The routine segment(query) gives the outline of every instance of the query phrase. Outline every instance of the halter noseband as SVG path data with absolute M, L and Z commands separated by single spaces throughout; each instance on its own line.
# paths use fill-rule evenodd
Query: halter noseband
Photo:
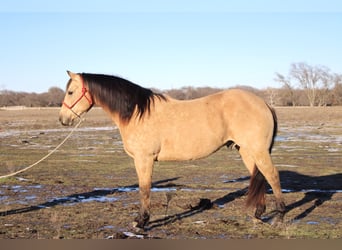
M 81 101 L 81 100 L 84 96 L 90 105 L 90 108 L 93 104 L 93 101 L 90 95 L 90 98 L 86 96 L 86 94 L 88 91 L 85 86 L 84 83 L 83 78 L 82 80 L 82 93 L 81 95 L 73 104 L 69 105 L 63 101 L 63 105 L 65 106 L 73 112 L 76 116 L 80 117 L 80 115 L 79 115 L 71 109 L 80 101 Z

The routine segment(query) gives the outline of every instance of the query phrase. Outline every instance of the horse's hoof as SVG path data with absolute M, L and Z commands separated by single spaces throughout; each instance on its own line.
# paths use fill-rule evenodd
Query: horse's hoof
M 148 225 L 149 219 L 150 218 L 149 214 L 145 213 L 146 214 L 140 215 L 138 216 L 133 223 L 133 226 L 137 228 L 143 229 Z
M 258 205 L 255 212 L 255 218 L 259 219 L 260 221 L 262 217 L 262 215 L 266 210 L 266 205 Z

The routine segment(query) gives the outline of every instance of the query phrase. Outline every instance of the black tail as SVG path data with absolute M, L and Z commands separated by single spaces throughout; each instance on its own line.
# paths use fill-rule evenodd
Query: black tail
M 250 183 L 248 191 L 247 201 L 246 203 L 247 207 L 253 206 L 258 208 L 263 207 L 265 207 L 266 202 L 265 198 L 266 188 L 266 180 L 263 174 L 259 171 L 257 167 L 255 166 L 253 173 L 251 176 Z
M 271 153 L 274 143 L 276 135 L 277 135 L 278 127 L 278 121 L 276 113 L 274 109 L 275 108 L 273 108 L 267 104 L 268 107 L 272 114 L 273 118 L 274 125 L 273 130 L 273 135 L 272 140 L 269 150 L 270 154 Z

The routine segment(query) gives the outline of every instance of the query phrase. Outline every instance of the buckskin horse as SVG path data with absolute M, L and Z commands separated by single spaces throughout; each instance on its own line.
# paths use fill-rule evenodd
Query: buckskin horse
M 100 106 L 110 115 L 120 132 L 126 153 L 133 158 L 139 183 L 139 192 L 141 204 L 139 216 L 135 219 L 138 227 L 143 228 L 148 224 L 150 216 L 150 192 L 152 180 L 152 172 L 154 161 L 177 161 L 197 159 L 208 156 L 223 146 L 234 146 L 239 152 L 244 163 L 251 175 L 247 199 L 247 205 L 256 207 L 255 216 L 259 220 L 266 209 L 265 193 L 267 181 L 272 188 L 276 203 L 276 215 L 277 221 L 281 221 L 285 213 L 285 204 L 283 200 L 278 171 L 273 164 L 270 155 L 277 129 L 277 120 L 275 111 L 260 98 L 249 92 L 238 89 L 231 89 L 193 100 L 180 101 L 166 95 L 155 93 L 149 89 L 144 88 L 120 77 L 99 74 L 77 73 L 68 72 L 70 79 L 67 84 L 65 97 L 59 115 L 60 122 L 64 125 L 72 125 L 74 120 L 92 108 L 94 104 Z

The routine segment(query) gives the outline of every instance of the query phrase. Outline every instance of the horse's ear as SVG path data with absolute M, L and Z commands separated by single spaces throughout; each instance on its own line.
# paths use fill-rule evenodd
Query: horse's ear
M 75 78 L 76 75 L 78 75 L 74 73 L 68 70 L 67 69 L 67 73 L 70 77 L 71 78 Z

